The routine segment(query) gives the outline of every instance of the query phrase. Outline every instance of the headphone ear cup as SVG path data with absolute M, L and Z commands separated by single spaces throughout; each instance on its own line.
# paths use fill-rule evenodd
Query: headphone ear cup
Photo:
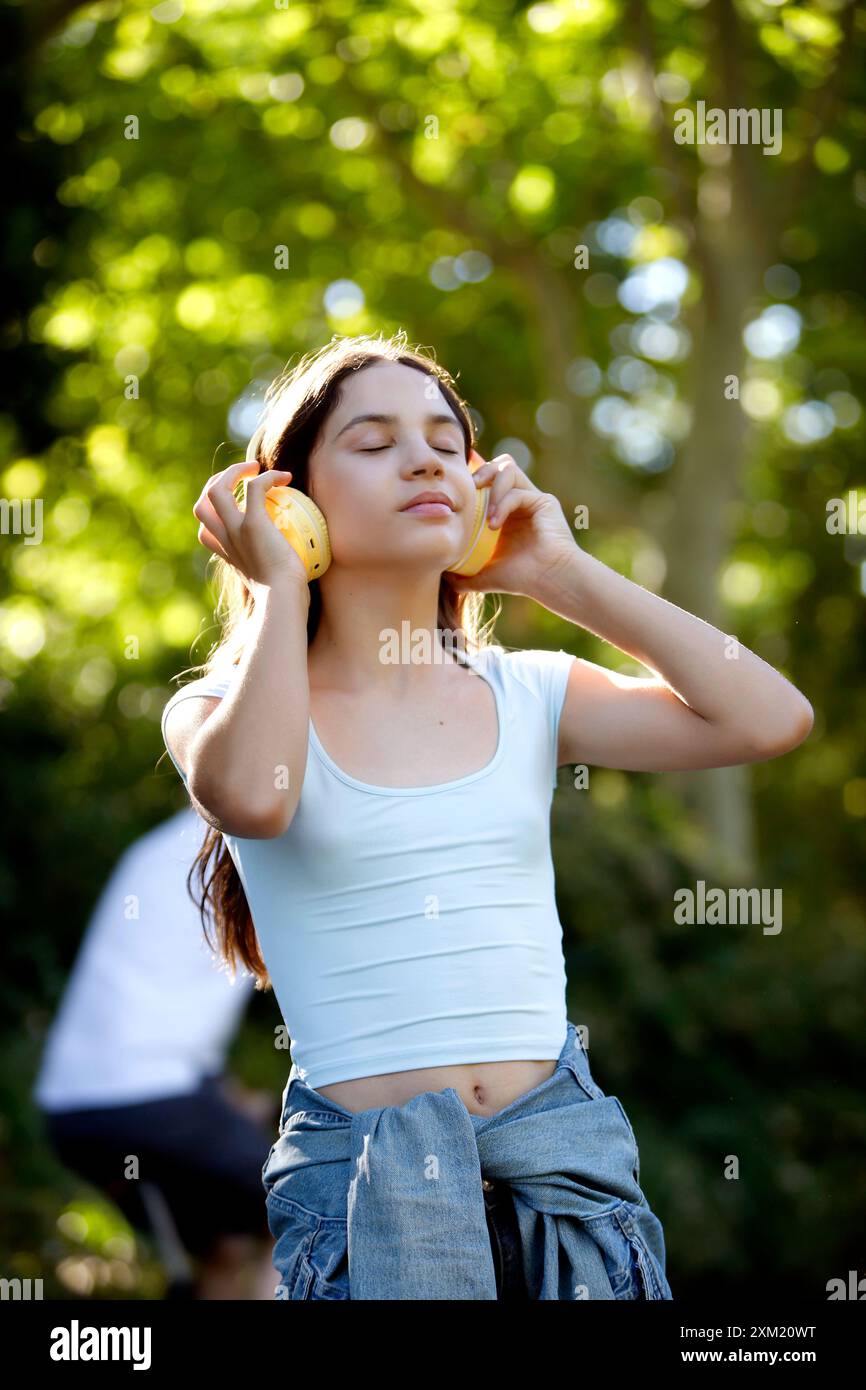
M 332 556 L 329 536 L 324 515 L 310 497 L 298 489 L 288 486 L 274 486 L 265 495 L 265 505 L 268 515 L 295 550 L 305 567 L 308 582 L 321 577 L 331 564 Z M 246 489 L 248 478 L 241 479 L 243 486 L 243 498 L 238 501 L 239 510 L 244 511 L 246 504 Z
M 320 578 L 330 566 L 332 557 L 329 535 L 323 513 L 306 493 L 291 487 L 274 487 L 265 497 L 266 508 L 277 526 L 281 529 L 304 563 L 309 581 Z
M 450 567 L 447 572 L 469 577 L 477 574 L 490 562 L 498 544 L 501 532 L 493 529 L 487 524 L 490 496 L 490 487 L 476 488 L 476 507 L 472 533 L 469 546 L 455 566 Z

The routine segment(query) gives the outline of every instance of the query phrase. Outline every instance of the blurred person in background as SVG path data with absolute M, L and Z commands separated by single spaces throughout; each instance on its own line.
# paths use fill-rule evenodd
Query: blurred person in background
M 199 915 L 187 890 L 187 873 L 201 845 L 205 824 L 190 806 L 137 839 L 121 856 L 98 899 L 49 1034 L 32 1096 L 45 1118 L 49 1138 L 62 1162 L 111 1198 L 133 1226 L 156 1238 L 169 1281 L 168 1298 L 187 1294 L 200 1299 L 273 1298 L 275 1279 L 261 1174 L 272 1141 L 268 1130 L 276 1121 L 270 1096 L 244 1090 L 224 1075 L 226 1053 L 255 985 L 251 975 L 226 976 L 208 948 Z

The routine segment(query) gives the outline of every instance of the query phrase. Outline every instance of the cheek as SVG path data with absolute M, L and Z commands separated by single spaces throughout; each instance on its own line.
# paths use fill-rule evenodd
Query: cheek
M 310 480 L 310 492 L 328 521 L 329 527 L 338 533 L 347 531 L 361 518 L 367 519 L 378 510 L 375 501 L 375 483 L 359 476 L 357 467 L 342 466 L 336 461 L 328 467 L 326 472 L 320 471 L 318 475 L 312 474 Z
M 383 490 L 374 479 L 361 479 L 345 474 L 341 476 L 332 475 L 315 499 L 325 517 L 333 554 L 341 563 L 350 565 L 365 558 L 385 544 L 388 536 L 393 537 L 394 517 L 391 510 L 394 505 L 393 493 L 383 495 Z

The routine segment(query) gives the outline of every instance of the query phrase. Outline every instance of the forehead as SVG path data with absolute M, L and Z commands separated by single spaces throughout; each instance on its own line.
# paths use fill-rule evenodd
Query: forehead
M 457 417 L 443 394 L 435 377 L 404 364 L 385 361 L 353 373 L 341 382 L 341 400 L 332 416 L 332 428 L 339 430 L 356 415 L 368 411 L 410 416 L 443 413 L 456 421 Z

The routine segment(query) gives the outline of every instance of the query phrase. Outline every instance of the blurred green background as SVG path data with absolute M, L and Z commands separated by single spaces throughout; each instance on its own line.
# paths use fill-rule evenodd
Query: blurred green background
M 587 1025 L 594 1076 L 624 1103 L 641 1145 L 641 1185 L 664 1225 L 674 1297 L 824 1297 L 827 1280 L 865 1269 L 864 938 L 866 480 L 863 475 L 866 305 L 864 298 L 866 9 L 842 0 L 702 0 L 383 3 L 210 0 L 25 6 L 1 3 L 5 150 L 2 497 L 44 501 L 42 544 L 3 530 L 0 623 L 3 795 L 0 878 L 4 920 L 0 1273 L 44 1278 L 46 1296 L 156 1297 L 162 1285 L 152 1250 L 53 1157 L 28 1096 L 47 1030 L 92 905 L 121 850 L 186 800 L 161 744 L 159 718 L 177 672 L 204 658 L 217 633 L 192 506 L 208 474 L 240 458 L 269 382 L 290 358 L 341 334 L 402 328 L 451 369 L 474 412 L 485 457 L 507 450 L 566 510 L 589 508 L 579 543 L 619 571 L 735 635 L 802 688 L 817 714 L 808 742 L 774 763 L 682 776 L 591 771 L 589 791 L 575 792 L 564 768 L 554 803 L 554 850 L 574 1021 Z M 784 927 L 675 925 L 673 893 L 698 881 L 783 889 Z M 784 141 L 775 156 L 752 144 L 678 144 L 675 111 L 707 107 L 779 110 Z M 525 599 L 505 597 L 497 634 L 508 645 L 561 647 L 631 672 L 631 660 Z M 279 1011 L 271 995 L 256 997 L 231 1055 L 238 1078 L 280 1092 L 287 1056 L 272 1047 Z M 864 514 L 839 535 L 827 528 L 828 504 L 860 487 Z M 739 1180 L 724 1177 L 727 1156 L 739 1157 Z

